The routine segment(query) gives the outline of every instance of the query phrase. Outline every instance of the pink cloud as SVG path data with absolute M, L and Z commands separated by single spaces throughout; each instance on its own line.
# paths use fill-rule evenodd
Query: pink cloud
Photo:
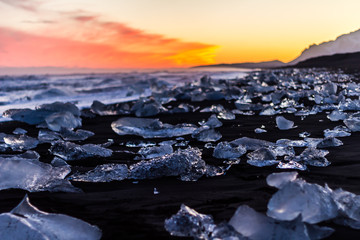
M 39 3 L 38 1 L 30 0 L 0 0 L 0 2 L 2 2 L 6 4 L 10 5 L 14 7 L 29 11 L 36 12 L 37 10 L 38 5 L 39 7 Z
M 90 23 L 88 27 L 84 27 L 84 31 L 80 39 L 69 39 L 64 37 L 54 36 L 53 37 L 31 34 L 7 28 L 0 28 L 0 66 L 32 67 L 49 66 L 101 68 L 151 68 L 168 67 L 187 66 L 197 64 L 207 64 L 213 61 L 213 52 L 216 46 L 207 44 L 186 42 L 175 39 L 167 38 L 161 35 L 155 34 L 149 34 L 141 30 L 132 28 L 120 23 L 103 23 L 98 21 L 96 17 L 84 16 L 79 18 L 75 18 L 75 22 L 83 22 Z M 97 33 L 88 32 L 92 25 Z M 95 37 L 98 34 L 100 40 Z

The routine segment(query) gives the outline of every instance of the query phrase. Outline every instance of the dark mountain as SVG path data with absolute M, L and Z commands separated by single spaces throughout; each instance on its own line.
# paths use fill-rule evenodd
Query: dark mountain
M 326 56 L 322 56 L 308 59 L 304 61 L 302 61 L 294 65 L 290 65 L 287 67 L 307 68 L 311 67 L 315 67 L 322 68 L 320 67 L 333 68 L 354 69 L 360 69 L 360 52 L 355 52 L 355 53 L 333 54 L 335 55 Z
M 286 64 L 280 61 L 276 60 L 272 61 L 260 62 L 255 62 L 237 63 L 227 64 L 223 64 L 205 65 L 192 67 L 195 68 L 214 67 L 223 67 L 228 68 L 226 67 L 235 68 L 248 68 L 252 69 L 257 68 L 277 68 L 285 66 Z

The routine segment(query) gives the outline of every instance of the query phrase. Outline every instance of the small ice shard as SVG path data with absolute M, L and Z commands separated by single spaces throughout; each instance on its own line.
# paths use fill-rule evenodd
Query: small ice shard
M 268 185 L 279 189 L 289 182 L 294 181 L 297 179 L 298 173 L 296 172 L 283 172 L 279 173 L 273 173 L 269 175 L 268 176 L 266 179 Z
M 347 128 L 351 130 L 353 132 L 355 132 L 360 131 L 360 118 L 359 116 L 355 116 L 351 115 L 351 116 L 343 121 Z
M 275 111 L 273 107 L 269 106 L 265 108 L 258 114 L 261 115 L 269 116 L 276 115 L 278 112 L 279 111 Z
M 14 155 L 12 154 L 0 154 L 0 158 L 4 158 L 11 159 L 13 158 L 16 159 L 20 158 L 32 160 L 38 160 L 40 159 L 40 155 L 35 151 L 27 150 L 26 152 L 19 154 Z
M 180 124 L 174 125 L 168 124 L 164 124 L 157 119 L 124 117 L 116 121 L 111 124 L 112 129 L 119 135 L 137 135 L 141 136 L 145 138 L 159 138 L 181 136 L 191 134 L 198 128 L 194 125 L 190 124 Z
M 129 178 L 134 179 L 151 179 L 160 178 L 166 176 L 180 176 L 181 181 L 196 181 L 205 174 L 206 170 L 206 165 L 205 161 L 201 157 L 201 151 L 197 148 L 192 148 L 190 147 L 186 149 L 179 149 L 173 153 L 162 157 L 152 159 L 148 161 L 144 160 L 136 164 L 130 166 L 130 174 Z
M 61 140 L 60 134 L 59 133 L 44 129 L 40 129 L 38 135 L 38 139 L 40 143 L 50 143 L 57 140 Z
M 39 142 L 37 139 L 30 137 L 26 135 L 7 135 L 3 138 L 5 143 L 5 144 L 9 147 L 14 151 L 28 150 L 31 149 L 35 148 L 38 144 Z
M 264 133 L 268 131 L 266 130 L 261 128 L 257 128 L 253 131 L 256 133 Z
M 130 141 L 126 142 L 125 146 L 128 147 L 146 147 L 155 146 L 156 144 L 155 142 L 149 141 L 136 140 L 134 141 Z
M 173 149 L 171 145 L 160 145 L 162 146 L 157 146 L 143 147 L 136 153 L 140 155 L 140 157 L 136 157 L 135 160 L 145 159 L 149 159 L 163 156 L 167 154 L 169 154 L 173 153 Z
M 194 131 L 194 132 L 192 135 L 192 137 L 197 139 L 198 141 L 205 142 L 215 142 L 222 138 L 222 135 L 217 131 L 211 128 L 206 127 L 208 126 L 203 126 Z
M 160 192 L 156 189 L 158 188 L 154 188 L 153 193 L 154 195 L 158 195 Z
M 304 138 L 304 139 L 306 143 L 306 147 L 315 148 L 316 148 L 318 144 L 324 140 L 323 138 Z
M 277 168 L 282 169 L 292 169 L 304 171 L 307 169 L 306 165 L 292 160 L 288 161 L 282 161 L 278 164 Z
M 92 157 L 108 157 L 112 155 L 112 150 L 110 149 L 105 148 L 98 145 L 92 144 L 78 145 L 74 143 L 61 141 L 57 141 L 52 143 L 50 150 L 51 153 L 67 161 L 72 160 L 78 160 L 87 158 Z
M 336 220 L 335 218 L 335 223 L 341 224 L 356 229 L 360 229 L 360 214 L 358 210 L 360 207 L 360 196 L 344 190 L 340 188 L 333 191 L 333 197 L 338 207 L 339 211 L 339 216 Z
M 51 165 L 55 167 L 69 166 L 69 164 L 65 161 L 62 159 L 58 157 L 53 157 L 55 158 L 51 161 Z
M 224 141 L 226 142 L 221 142 L 217 144 L 213 152 L 213 156 L 216 158 L 225 159 L 233 159 L 238 158 L 244 154 L 246 153 L 246 149 L 241 145 L 234 144 L 230 142 L 231 143 Z
M 274 153 L 272 150 L 265 148 L 260 148 L 256 150 L 247 154 L 248 159 L 247 162 L 248 164 L 259 167 L 268 166 L 274 165 L 280 163 L 276 159 L 275 151 Z
M 132 112 L 138 117 L 145 117 L 154 116 L 161 112 L 162 111 L 166 111 L 166 109 L 162 107 L 162 105 L 152 98 L 148 99 L 141 99 L 139 100 L 132 106 L 131 111 Z
M 223 124 L 216 116 L 215 114 L 212 114 L 209 118 L 203 125 L 205 125 L 211 128 L 217 128 L 222 126 Z
M 305 131 L 306 132 L 303 132 L 299 133 L 299 137 L 304 138 L 306 138 L 310 136 L 311 134 L 310 133 Z
M 189 141 L 179 141 L 181 142 L 176 142 L 178 143 L 174 144 L 174 146 L 179 147 L 186 147 L 188 145 Z
M 273 143 L 268 141 L 257 139 L 245 137 L 244 137 L 231 141 L 231 144 L 240 145 L 241 145 L 247 149 L 245 150 L 256 150 L 259 148 L 272 146 L 275 144 Z
M 128 168 L 126 164 L 105 164 L 97 166 L 94 169 L 82 174 L 80 173 L 76 173 L 67 178 L 72 181 L 91 182 L 102 182 L 121 181 L 127 178 L 128 176 Z
M 283 147 L 287 146 L 296 147 L 306 147 L 307 145 L 306 141 L 302 140 L 294 140 L 284 139 L 280 139 L 276 141 L 276 145 L 279 146 L 283 146 Z
M 72 114 L 74 116 L 78 118 L 80 117 L 80 111 L 74 104 L 70 103 L 54 102 L 55 103 L 41 105 L 34 110 L 28 109 L 12 109 L 6 110 L 3 114 L 4 117 L 12 118 L 14 120 L 18 121 L 25 122 L 32 125 L 40 124 L 45 122 L 45 118 L 50 115 L 57 112 L 68 112 Z
M 252 240 L 276 240 L 281 239 L 304 240 L 321 239 L 330 236 L 333 232 L 332 228 L 323 227 L 319 227 L 315 228 L 311 226 L 304 223 L 298 218 L 292 221 L 278 221 L 267 216 L 257 212 L 253 209 L 246 205 L 241 205 L 236 211 L 232 218 L 230 219 L 229 224 L 238 232 L 244 236 Z
M 307 148 L 299 155 L 292 159 L 300 163 L 305 163 L 303 164 L 319 167 L 325 167 L 331 164 L 330 163 L 325 157 L 329 152 L 330 151 L 325 150 L 321 150 L 314 148 Z
M 174 140 L 166 140 L 168 141 L 163 141 L 158 143 L 159 146 L 167 145 L 171 145 L 171 146 L 175 144 L 176 143 L 178 142 Z
M 222 222 L 215 227 L 211 235 L 211 240 L 249 240 L 249 239 L 245 237 L 234 229 L 234 227 L 229 224 L 225 222 Z
M 88 223 L 70 216 L 62 214 L 49 213 L 41 211 L 32 205 L 26 195 L 19 205 L 10 212 L 0 214 L 0 239 L 29 239 L 46 240 L 50 239 L 65 240 L 99 240 L 102 235 L 101 231 L 97 226 L 91 225 Z
M 295 155 L 295 151 L 293 147 L 289 146 L 271 146 L 270 149 L 274 152 L 276 156 L 293 156 Z
M 347 118 L 347 114 L 343 112 L 338 110 L 335 110 L 333 111 L 326 117 L 332 121 L 346 120 L 345 119 Z
M 173 215 L 171 218 L 165 220 L 165 228 L 172 236 L 187 237 L 192 237 L 195 239 L 209 239 L 209 237 L 216 225 L 215 225 L 212 217 L 208 215 L 201 214 L 190 208 L 182 204 L 180 209 L 177 214 Z
M 226 172 L 230 167 L 230 165 L 225 167 L 224 166 L 220 166 L 206 165 L 206 176 L 209 177 L 221 176 L 225 174 Z
M 326 138 L 345 137 L 349 136 L 351 135 L 350 131 L 347 127 L 343 126 L 338 126 L 333 129 L 334 130 L 326 129 L 324 131 L 324 135 Z
M 129 114 L 130 112 L 130 107 L 128 103 L 120 103 L 113 105 L 106 105 L 96 100 L 92 102 L 91 109 L 92 112 L 101 116 L 117 115 L 124 114 Z
M 13 134 L 20 135 L 26 134 L 27 132 L 27 130 L 20 128 L 16 128 L 13 132 Z
M 54 167 L 49 164 L 41 162 L 37 160 L 28 158 L 23 158 L 18 155 L 17 157 L 9 158 L 4 158 L 0 157 L 0 189 L 6 189 L 15 188 L 27 190 L 31 192 L 44 191 L 61 191 L 78 192 L 79 190 L 72 186 L 68 181 L 63 179 L 70 173 L 71 169 L 69 166 L 59 167 Z
M 294 122 L 289 120 L 288 120 L 282 116 L 278 116 L 277 118 L 276 116 L 276 121 L 277 127 L 281 130 L 287 130 L 293 128 L 294 124 Z
M 59 131 L 63 128 L 73 129 L 81 126 L 81 118 L 77 117 L 75 117 L 72 113 L 65 111 L 67 112 L 56 112 L 46 117 L 45 120 L 48 128 L 53 131 Z
M 208 149 L 217 147 L 212 143 L 207 143 L 203 146 Z
M 221 119 L 228 120 L 234 120 L 236 118 L 235 114 L 230 111 L 225 111 L 227 110 L 223 111 L 222 111 L 218 113 L 217 117 Z
M 278 184 L 279 189 L 272 197 L 269 201 L 267 215 L 273 218 L 284 221 L 289 221 L 294 220 L 299 217 L 301 218 L 303 222 L 312 224 L 317 223 L 335 218 L 338 214 L 336 204 L 332 197 L 332 190 L 327 187 L 323 187 L 319 185 L 308 183 L 301 179 L 293 179 L 294 176 L 289 175 L 282 180 L 284 184 Z M 268 175 L 268 182 L 272 183 L 272 178 L 277 174 Z M 279 175 L 275 178 L 283 178 L 285 175 Z
M 343 142 L 340 140 L 336 138 L 332 138 L 334 137 L 330 138 L 326 138 L 324 139 L 315 146 L 318 148 L 322 148 L 335 147 L 343 145 Z
M 79 129 L 75 131 L 70 130 L 67 128 L 61 128 L 60 131 L 60 135 L 64 141 L 81 141 L 85 140 L 90 137 L 96 135 L 92 132 L 87 130 Z

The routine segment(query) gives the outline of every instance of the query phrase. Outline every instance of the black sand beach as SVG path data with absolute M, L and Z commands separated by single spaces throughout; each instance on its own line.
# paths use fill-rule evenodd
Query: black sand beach
M 260 212 L 266 212 L 267 203 L 271 196 L 277 190 L 267 185 L 265 179 L 270 173 L 283 171 L 274 167 L 254 167 L 247 164 L 245 154 L 240 164 L 232 166 L 228 172 L 223 176 L 209 178 L 203 177 L 195 182 L 183 182 L 174 177 L 140 181 L 126 180 L 120 182 L 100 183 L 93 183 L 73 182 L 73 185 L 82 189 L 84 193 L 54 193 L 48 192 L 28 193 L 32 204 L 46 212 L 67 214 L 96 225 L 103 231 L 103 239 L 176 239 L 164 230 L 164 220 L 177 212 L 182 202 L 200 213 L 211 214 L 217 223 L 229 220 L 239 205 L 246 204 Z M 311 137 L 323 137 L 323 129 L 336 127 L 339 122 L 331 122 L 324 112 L 316 115 L 311 115 L 302 120 L 292 114 L 283 115 L 288 119 L 293 120 L 298 128 L 282 131 L 277 128 L 275 122 L 275 116 L 262 116 L 256 115 L 250 116 L 236 115 L 236 120 L 221 120 L 224 124 L 219 130 L 223 136 L 220 141 L 230 141 L 244 136 L 273 141 L 281 138 L 298 139 L 298 134 L 305 131 L 311 133 Z M 312 167 L 303 172 L 299 171 L 300 177 L 311 183 L 327 184 L 332 188 L 340 188 L 360 195 L 360 164 L 359 160 L 360 152 L 359 144 L 360 140 L 360 133 L 354 133 L 349 137 L 341 138 L 345 145 L 335 148 L 329 148 L 330 154 L 326 157 L 332 164 L 326 168 Z M 111 122 L 117 120 L 120 116 L 95 116 L 91 118 L 83 117 L 83 129 L 92 131 L 96 134 L 82 143 L 103 143 L 113 138 L 115 143 L 110 148 L 115 151 L 110 158 L 98 159 L 90 159 L 68 162 L 77 170 L 89 170 L 99 164 L 108 163 L 134 163 L 134 155 L 120 151 L 127 149 L 136 152 L 138 148 L 131 149 L 118 145 L 131 140 L 143 140 L 137 136 L 120 136 L 114 133 L 110 126 Z M 194 113 L 162 114 L 155 116 L 165 123 L 196 123 L 206 119 L 212 114 L 196 112 Z M 22 190 L 2 190 L 0 194 L 0 212 L 7 212 L 17 205 L 27 192 Z M 343 227 L 329 222 L 324 225 L 332 227 L 336 230 L 329 239 L 360 239 L 360 232 L 347 227 Z M 15 128 L 20 127 L 28 130 L 28 136 L 37 137 L 38 128 L 23 123 L 15 121 L 0 123 L 0 132 L 11 133 Z M 196 141 L 189 136 L 185 136 L 185 140 L 189 140 L 189 146 L 198 147 L 203 151 L 203 159 L 208 163 L 216 165 L 223 161 L 212 157 L 212 149 L 204 149 L 204 143 Z M 50 162 L 53 157 L 48 151 L 50 144 L 41 144 L 35 149 L 41 156 L 40 160 L 44 162 Z M 234 110 L 233 102 L 221 101 L 205 101 L 191 104 L 203 107 L 219 103 Z M 265 125 L 268 133 L 255 134 L 254 129 Z M 154 195 L 154 189 L 155 188 L 161 193 Z M 180 102 L 171 102 L 175 106 Z M 159 142 L 165 139 L 154 139 Z

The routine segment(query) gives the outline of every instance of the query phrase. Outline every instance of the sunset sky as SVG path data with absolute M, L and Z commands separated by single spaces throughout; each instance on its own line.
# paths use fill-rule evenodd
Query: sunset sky
M 0 0 L 0 67 L 38 67 L 42 66 L 104 68 L 151 68 L 184 67 L 204 64 L 278 60 L 288 62 L 295 58 L 309 45 L 335 39 L 339 35 L 360 29 L 360 1 L 354 0 L 333 1 L 329 0 L 305 0 L 299 1 L 287 0 L 82 0 Z

